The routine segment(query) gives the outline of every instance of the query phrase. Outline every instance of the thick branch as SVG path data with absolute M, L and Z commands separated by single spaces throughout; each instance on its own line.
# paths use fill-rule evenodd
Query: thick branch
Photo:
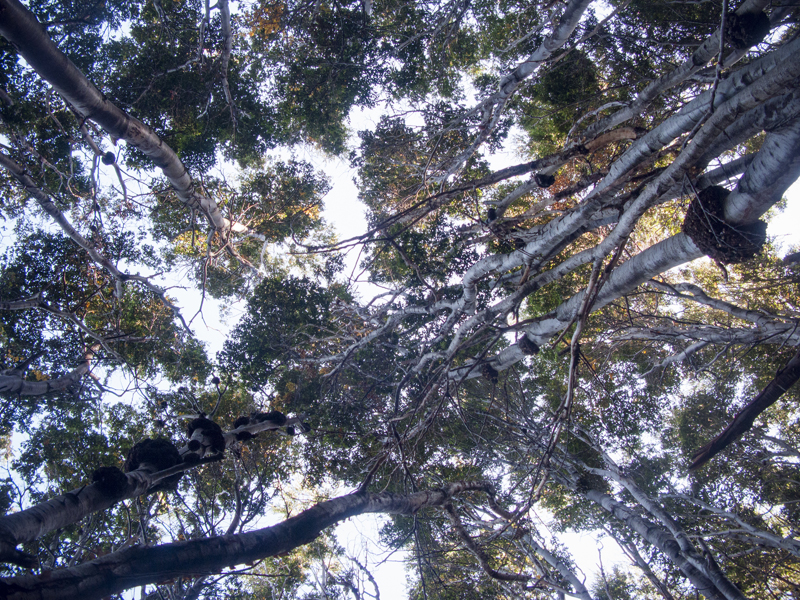
M 22 373 L 0 374 L 0 393 L 11 394 L 22 396 L 39 396 L 67 389 L 78 382 L 82 376 L 89 372 L 91 360 L 99 346 L 94 346 L 84 354 L 84 358 L 78 366 L 70 372 L 60 377 L 44 381 L 26 381 Z
M 191 177 L 175 152 L 160 139 L 151 128 L 124 112 L 107 99 L 58 48 L 32 13 L 17 0 L 0 0 L 0 34 L 11 42 L 26 62 L 84 117 L 91 119 L 101 126 L 111 135 L 127 142 L 149 157 L 162 171 L 172 185 L 181 201 L 190 208 L 201 211 L 215 230 L 225 230 L 229 228 L 214 200 L 195 191 Z
M 183 462 L 162 471 L 155 472 L 145 467 L 125 474 L 126 481 L 112 490 L 98 482 L 87 485 L 21 511 L 0 517 L 0 561 L 15 562 L 17 555 L 15 546 L 38 539 L 45 534 L 77 522 L 89 515 L 106 509 L 123 500 L 144 494 L 164 479 L 209 461 L 198 462 Z M 230 447 L 244 434 L 249 438 L 263 431 L 274 430 L 286 425 L 297 425 L 302 427 L 302 418 L 292 417 L 280 424 L 267 420 L 240 427 L 223 434 L 226 449 Z M 202 440 L 204 430 L 196 429 L 194 439 Z M 182 456 L 189 452 L 188 446 L 181 449 Z M 221 454 L 217 454 L 212 460 L 218 460 Z
M 766 387 L 746 406 L 738 413 L 734 419 L 717 437 L 694 453 L 689 469 L 694 470 L 700 467 L 732 443 L 751 428 L 756 418 L 779 399 L 782 395 L 800 379 L 800 351 L 798 351 L 786 365 Z
M 27 575 L 0 580 L 0 596 L 12 600 L 73 600 L 77 598 L 92 600 L 118 593 L 126 589 L 178 577 L 219 572 L 227 567 L 252 562 L 291 551 L 314 540 L 324 529 L 352 516 L 368 513 L 401 514 L 412 515 L 425 508 L 442 506 L 457 494 L 470 491 L 486 491 L 492 489 L 487 482 L 456 482 L 441 489 L 421 492 L 406 496 L 389 493 L 357 493 L 322 502 L 279 524 L 247 533 L 172 543 L 154 547 L 138 546 L 107 555 L 76 567 L 48 572 L 46 577 L 42 575 Z

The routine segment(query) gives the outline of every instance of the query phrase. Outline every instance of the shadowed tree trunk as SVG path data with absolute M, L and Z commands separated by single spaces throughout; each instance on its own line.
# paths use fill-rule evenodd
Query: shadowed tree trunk
M 130 588 L 184 576 L 217 573 L 227 568 L 288 552 L 317 538 L 324 529 L 352 516 L 368 513 L 398 514 L 413 515 L 425 508 L 441 507 L 455 495 L 471 491 L 491 492 L 491 485 L 485 482 L 457 482 L 440 489 L 415 493 L 407 496 L 389 493 L 356 493 L 320 503 L 277 525 L 246 533 L 167 544 L 154 547 L 136 547 L 113 553 L 76 567 L 44 572 L 40 575 L 13 577 L 0 580 L 0 596 L 9 600 L 95 600 Z

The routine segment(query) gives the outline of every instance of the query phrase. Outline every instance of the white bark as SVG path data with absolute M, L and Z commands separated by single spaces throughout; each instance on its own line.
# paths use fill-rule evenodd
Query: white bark
M 795 120 L 785 128 L 768 133 L 755 159 L 746 170 L 733 193 L 726 199 L 725 210 L 725 220 L 735 225 L 754 222 L 772 206 L 781 199 L 786 189 L 800 177 L 800 120 Z
M 670 533 L 663 528 L 637 515 L 633 510 L 598 490 L 589 490 L 584 494 L 586 498 L 596 503 L 623 523 L 629 528 L 639 534 L 643 540 L 655 547 L 680 569 L 683 574 L 701 594 L 710 600 L 747 600 L 735 586 L 728 580 L 723 580 L 704 569 L 698 569 L 695 564 L 687 559 L 677 542 Z
M 624 108 L 590 126 L 582 135 L 582 139 L 591 139 L 604 132 L 642 113 L 649 104 L 664 92 L 687 80 L 702 69 L 718 53 L 721 30 L 717 29 L 685 62 L 672 71 L 660 77 L 652 82 L 639 93 L 635 99 Z M 750 12 L 758 12 L 770 5 L 767 0 L 747 0 L 738 7 L 735 13 L 741 15 Z M 747 51 L 738 51 L 726 58 L 725 65 L 730 66 L 742 57 Z
M 569 0 L 553 31 L 528 58 L 502 79 L 497 92 L 480 103 L 470 114 L 479 113 L 483 115 L 482 130 L 470 146 L 453 160 L 442 174 L 437 176 L 434 181 L 443 182 L 456 173 L 490 135 L 502 115 L 502 110 L 509 99 L 524 81 L 536 73 L 542 64 L 550 58 L 554 52 L 564 46 L 574 31 L 592 0 Z
M 618 340 L 643 340 L 669 342 L 682 340 L 709 344 L 738 345 L 754 345 L 766 343 L 780 344 L 787 343 L 793 346 L 800 345 L 800 333 L 795 330 L 797 326 L 790 324 L 772 324 L 762 328 L 752 329 L 706 326 L 701 325 L 677 327 L 660 326 L 656 327 L 634 328 L 615 334 L 614 338 Z
M 563 578 L 571 584 L 572 588 L 572 595 L 582 600 L 594 600 L 582 581 L 578 577 L 575 572 L 560 560 L 551 552 L 545 547 L 536 541 L 530 533 L 525 533 L 522 537 L 520 541 L 530 547 L 558 572 Z
M 206 217 L 213 228 L 220 231 L 227 231 L 230 225 L 226 222 L 213 199 L 197 192 L 187 170 L 174 151 L 161 140 L 150 127 L 121 110 L 105 97 L 56 46 L 31 12 L 17 0 L 0 0 L 0 34 L 11 42 L 28 64 L 83 116 L 96 122 L 113 136 L 123 140 L 149 157 L 168 179 L 179 198 L 188 207 L 201 212 Z
M 757 310 L 745 309 L 728 302 L 708 296 L 699 286 L 689 283 L 666 284 L 653 280 L 648 283 L 653 287 L 679 297 L 688 299 L 731 315 L 743 320 L 751 322 L 761 326 L 774 326 L 786 324 L 773 316 Z
M 697 498 L 683 494 L 673 494 L 663 496 L 667 498 L 678 499 L 702 509 L 716 516 L 731 522 L 731 527 L 719 533 L 724 536 L 730 533 L 745 533 L 750 544 L 760 544 L 783 550 L 800 559 L 800 540 L 792 537 L 782 537 L 773 533 L 754 526 L 736 514 L 729 511 L 707 503 Z M 708 534 L 704 533 L 702 537 L 713 537 L 714 533 Z
M 26 381 L 23 373 L 0 374 L 0 393 L 22 396 L 39 396 L 58 391 L 63 391 L 79 382 L 82 377 L 89 372 L 92 358 L 98 347 L 94 347 L 85 353 L 84 358 L 77 367 L 68 373 L 57 378 L 43 381 Z

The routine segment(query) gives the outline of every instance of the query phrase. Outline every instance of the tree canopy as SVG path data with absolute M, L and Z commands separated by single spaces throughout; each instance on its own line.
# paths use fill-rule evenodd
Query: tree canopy
M 568 0 L 533 2 L 264 1 L 82 0 L 71 2 L 0 0 L 0 213 L 4 234 L 0 272 L 0 436 L 7 460 L 0 482 L 0 598 L 128 598 L 135 587 L 142 598 L 380 598 L 372 563 L 349 553 L 331 529 L 352 516 L 382 513 L 381 543 L 406 555 L 409 599 L 578 597 L 583 600 L 796 598 L 800 589 L 800 391 L 800 256 L 767 235 L 767 224 L 786 208 L 785 192 L 800 176 L 800 16 L 796 3 L 778 1 Z M 340 240 L 323 216 L 330 179 L 300 153 L 349 160 L 368 226 L 357 238 Z M 601 565 L 595 579 L 559 535 L 583 531 L 616 543 L 631 565 Z M 196 329 L 206 312 L 238 303 L 245 309 L 212 356 Z M 185 314 L 171 286 L 190 287 L 203 301 L 200 315 Z M 359 254 L 355 270 L 344 269 L 346 252 Z

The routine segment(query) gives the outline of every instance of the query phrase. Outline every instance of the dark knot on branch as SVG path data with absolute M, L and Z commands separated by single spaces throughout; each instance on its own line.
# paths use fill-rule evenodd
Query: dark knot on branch
M 683 232 L 691 238 L 698 248 L 711 258 L 723 264 L 734 264 L 744 262 L 759 253 L 766 239 L 766 222 L 758 221 L 750 224 L 735 226 L 724 221 L 724 203 L 730 192 L 722 186 L 712 186 L 700 192 L 688 209 L 683 225 Z

